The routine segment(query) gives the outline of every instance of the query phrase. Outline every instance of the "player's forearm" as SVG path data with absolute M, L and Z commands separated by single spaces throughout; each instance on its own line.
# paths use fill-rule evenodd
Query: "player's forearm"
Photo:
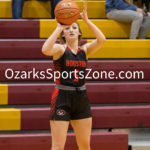
M 97 40 L 97 42 L 104 42 L 106 39 L 104 35 L 99 28 L 88 19 L 89 20 L 85 21 L 88 26 L 91 30 L 95 36 Z
M 62 31 L 62 29 L 58 27 L 57 27 L 50 37 L 46 40 L 42 48 L 42 52 L 47 51 L 51 51 L 59 35 Z

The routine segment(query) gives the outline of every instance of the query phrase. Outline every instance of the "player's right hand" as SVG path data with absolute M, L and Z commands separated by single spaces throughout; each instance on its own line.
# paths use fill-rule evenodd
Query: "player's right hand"
M 61 29 L 62 30 L 66 29 L 68 26 L 66 25 L 60 24 L 56 19 L 57 23 L 57 28 Z

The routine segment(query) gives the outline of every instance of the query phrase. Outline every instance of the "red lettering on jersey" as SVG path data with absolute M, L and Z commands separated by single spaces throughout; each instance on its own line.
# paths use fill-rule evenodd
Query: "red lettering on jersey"
M 78 61 L 75 61 L 76 65 L 75 67 L 79 67 L 80 66 Z
M 72 66 L 75 67 L 75 61 L 72 61 Z
M 86 61 L 82 61 L 70 60 L 66 60 L 66 66 L 69 67 L 86 67 Z
M 70 66 L 70 61 L 68 60 L 66 60 L 66 66 Z
M 74 72 L 74 78 L 75 76 L 74 82 L 78 82 L 79 80 L 79 74 L 76 74 L 77 73 L 79 73 L 79 70 L 76 70 L 76 73 L 75 73 L 75 69 Z
M 82 61 L 82 67 L 86 67 L 86 62 L 84 61 Z
M 73 62 L 74 61 L 70 60 L 70 67 L 73 66 Z

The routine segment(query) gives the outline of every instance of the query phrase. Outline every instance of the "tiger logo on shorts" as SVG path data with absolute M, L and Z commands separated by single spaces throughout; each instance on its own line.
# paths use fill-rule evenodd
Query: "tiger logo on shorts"
M 56 114 L 60 116 L 64 116 L 66 112 L 64 112 L 66 111 L 62 109 L 58 109 L 56 112 Z

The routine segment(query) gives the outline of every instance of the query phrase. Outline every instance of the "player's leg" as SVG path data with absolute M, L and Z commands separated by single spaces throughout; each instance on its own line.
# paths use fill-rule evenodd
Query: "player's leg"
M 64 148 L 66 140 L 67 133 L 69 124 L 69 121 L 62 121 L 50 120 L 50 124 L 52 139 L 52 146 L 51 150 L 64 150 Z
M 77 142 L 79 149 L 80 150 L 90 150 L 90 141 L 91 133 L 92 123 L 92 119 L 90 116 L 90 118 L 75 120 L 71 120 L 71 124 L 74 130 L 76 137 Z
M 68 110 L 69 110 L 66 102 L 67 98 L 68 97 L 64 97 L 69 94 L 68 93 L 67 91 L 60 90 L 56 88 L 55 88 L 52 94 L 51 101 L 50 120 L 50 124 L 52 139 L 52 149 L 50 150 L 63 150 L 66 140 L 67 133 L 70 119 L 70 115 Z

